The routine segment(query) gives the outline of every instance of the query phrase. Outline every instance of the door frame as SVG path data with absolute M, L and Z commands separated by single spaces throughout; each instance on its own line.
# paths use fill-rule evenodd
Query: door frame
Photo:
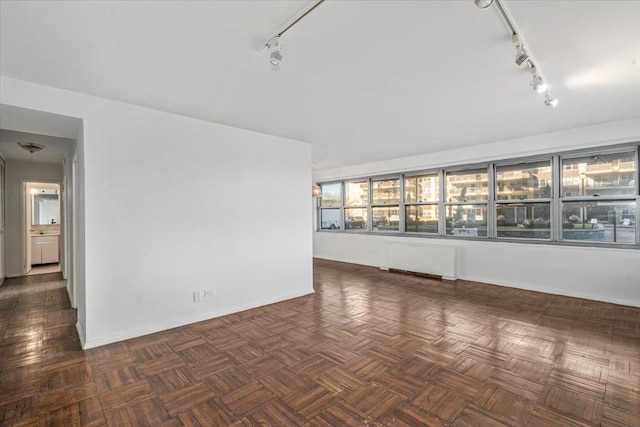
M 60 193 L 61 193 L 62 186 L 62 182 L 58 180 L 34 179 L 26 178 L 20 180 L 21 188 L 20 196 L 21 198 L 20 207 L 21 207 L 20 211 L 22 227 L 20 233 L 20 241 L 22 246 L 21 251 L 21 259 L 22 275 L 25 276 L 31 271 L 31 251 L 30 232 L 32 224 L 31 217 L 32 215 L 29 197 L 27 197 L 28 184 L 33 183 L 58 184 Z M 62 214 L 62 197 L 59 193 L 60 206 L 60 212 L 61 224 L 64 220 Z M 62 223 L 61 225 L 61 234 L 62 232 Z
M 6 223 L 6 208 L 5 210 L 6 202 L 6 176 L 5 172 L 6 168 L 6 163 L 4 157 L 0 154 L 0 286 L 2 285 L 6 277 L 6 239 L 5 235 Z

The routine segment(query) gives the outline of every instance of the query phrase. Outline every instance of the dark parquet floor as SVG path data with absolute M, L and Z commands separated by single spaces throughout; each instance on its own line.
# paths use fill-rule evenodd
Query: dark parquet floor
M 303 426 L 640 426 L 640 309 L 462 281 L 451 283 L 348 264 L 315 260 L 315 294 L 82 352 L 74 325 L 76 312 L 70 308 L 63 282 L 57 276 L 8 281 L 0 289 L 0 426 L 47 426 Z

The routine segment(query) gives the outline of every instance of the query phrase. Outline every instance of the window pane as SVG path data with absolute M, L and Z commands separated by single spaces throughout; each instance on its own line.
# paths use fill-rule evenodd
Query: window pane
M 359 230 L 366 231 L 367 210 L 360 208 L 353 208 L 349 209 L 345 209 L 345 229 L 355 229 Z
M 321 184 L 322 197 L 321 198 L 321 207 L 339 207 L 341 204 L 341 183 L 333 183 L 331 184 Z
M 518 203 L 516 204 L 497 204 L 496 209 L 497 237 L 522 238 L 550 239 L 551 214 L 550 203 Z
M 496 195 L 498 200 L 514 200 L 531 199 L 552 198 L 551 165 L 550 160 L 545 162 L 533 163 L 522 165 L 498 166 L 496 169 Z
M 321 229 L 340 229 L 340 213 L 339 209 L 321 209 L 320 213 L 321 215 Z
M 452 202 L 456 202 L 479 201 L 488 200 L 488 174 L 485 168 L 484 169 L 474 170 L 455 172 L 446 172 L 446 187 L 447 201 Z
M 405 212 L 406 232 L 415 232 L 438 233 L 438 205 L 415 205 L 411 206 L 406 206 Z
M 636 201 L 590 201 L 588 202 L 565 202 L 562 207 L 563 227 L 563 240 L 580 240 L 625 243 L 634 244 L 636 240 Z
M 420 202 L 437 202 L 439 199 L 439 174 L 430 174 L 428 175 L 405 177 L 405 203 Z
M 382 180 L 372 181 L 372 203 L 376 204 L 399 203 L 400 199 L 400 190 L 399 179 L 389 179 L 387 180 Z
M 345 183 L 345 206 L 360 206 L 367 205 L 368 201 L 368 181 L 362 181 L 360 182 L 349 182 Z
M 594 196 L 631 195 L 635 194 L 635 179 L 637 167 L 634 152 L 603 155 L 597 155 L 573 159 L 562 159 L 562 175 L 563 197 Z
M 399 231 L 399 206 L 390 206 L 388 207 L 376 207 L 372 208 L 372 224 L 373 230 L 384 231 Z
M 475 236 L 487 237 L 487 209 L 486 205 L 446 205 L 447 215 L 446 222 L 447 226 L 446 235 L 467 236 L 477 237 Z

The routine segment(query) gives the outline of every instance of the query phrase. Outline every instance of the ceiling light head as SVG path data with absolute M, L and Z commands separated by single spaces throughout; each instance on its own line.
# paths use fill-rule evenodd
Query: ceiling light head
M 546 92 L 548 88 L 546 84 L 542 78 L 537 72 L 537 68 L 533 65 L 531 67 L 532 80 L 530 84 L 534 91 L 538 93 L 544 93 Z
M 45 146 L 41 144 L 22 142 L 18 142 L 17 144 L 22 148 L 32 154 L 36 152 L 38 152 L 45 148 Z
M 494 0 L 474 0 L 475 5 L 480 9 L 486 9 L 490 7 L 493 3 Z
M 547 93 L 545 96 L 545 105 L 549 107 L 554 108 L 558 105 L 558 99 L 554 98 L 550 98 L 549 94 Z
M 281 51 L 282 47 L 279 40 L 279 37 L 276 37 L 270 41 L 267 46 L 271 52 L 270 55 L 270 67 L 275 71 L 279 71 L 283 58 Z
M 535 75 L 530 83 L 534 91 L 538 93 L 543 93 L 547 90 L 547 86 L 546 84 L 540 76 L 536 75 Z

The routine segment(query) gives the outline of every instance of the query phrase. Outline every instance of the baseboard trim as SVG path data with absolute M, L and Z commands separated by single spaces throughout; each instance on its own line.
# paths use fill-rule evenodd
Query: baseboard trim
M 82 348 L 85 349 L 85 337 L 86 337 L 84 329 L 80 323 L 79 320 L 76 324 L 76 329 L 78 333 Z
M 215 318 L 234 313 L 240 312 L 259 307 L 292 299 L 312 294 L 314 293 L 313 288 L 309 290 L 293 292 L 279 295 L 272 298 L 268 298 L 247 304 L 224 308 L 199 314 L 194 316 L 163 322 L 152 323 L 132 330 L 93 339 L 83 340 L 81 337 L 82 349 L 89 349 L 150 334 Z M 80 325 L 76 324 L 80 331 Z
M 502 287 L 520 289 L 554 295 L 563 296 L 613 304 L 640 308 L 640 301 L 624 299 L 614 298 L 606 296 L 595 295 L 561 289 L 536 288 L 531 286 L 516 284 L 497 283 L 489 282 L 485 278 L 464 277 L 463 280 L 473 281 Z

